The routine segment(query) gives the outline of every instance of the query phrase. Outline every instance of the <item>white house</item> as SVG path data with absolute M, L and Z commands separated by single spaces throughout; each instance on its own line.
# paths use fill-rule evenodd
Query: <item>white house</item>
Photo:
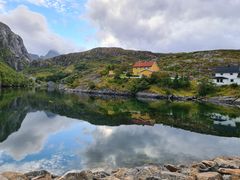
M 224 85 L 236 84 L 240 85 L 240 66 L 228 66 L 224 67 L 218 67 L 214 69 L 213 80 L 214 83 L 219 86 Z

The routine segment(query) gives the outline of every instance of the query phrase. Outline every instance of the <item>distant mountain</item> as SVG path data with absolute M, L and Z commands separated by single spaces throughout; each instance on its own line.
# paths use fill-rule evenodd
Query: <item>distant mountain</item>
M 143 51 L 127 50 L 120 48 L 112 47 L 108 48 L 102 47 L 98 47 L 100 48 L 95 48 L 87 51 L 81 52 L 73 53 L 62 55 L 60 55 L 56 57 L 50 58 L 44 61 L 31 63 L 32 66 L 43 66 L 54 65 L 67 66 L 71 64 L 78 64 L 79 62 L 87 60 L 94 61 L 96 60 L 103 61 L 106 63 L 115 63 L 120 62 L 118 63 L 125 62 L 133 62 L 140 59 L 150 60 L 158 57 L 162 54 L 158 53 L 153 53 L 149 51 Z
M 45 56 L 41 56 L 40 58 L 45 60 L 46 59 L 52 58 L 60 55 L 60 53 L 54 50 L 49 50 L 47 54 Z
M 39 60 L 40 59 L 39 55 L 30 53 L 29 55 L 31 60 Z
M 6 63 L 14 69 L 18 71 L 23 69 L 24 67 L 30 63 L 30 57 L 28 52 L 24 45 L 22 38 L 18 35 L 13 32 L 12 31 L 6 24 L 0 22 L 0 58 Z
M 53 58 L 60 55 L 61 54 L 54 50 L 49 50 L 47 54 L 44 56 L 40 56 L 36 54 L 30 54 L 31 60 L 37 60 L 35 61 L 50 59 L 48 58 Z

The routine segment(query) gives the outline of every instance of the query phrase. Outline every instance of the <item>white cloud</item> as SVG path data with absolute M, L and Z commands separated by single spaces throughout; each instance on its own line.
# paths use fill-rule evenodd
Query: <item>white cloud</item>
M 136 1 L 134 0 L 88 0 L 86 5 L 88 17 L 98 30 L 98 33 L 97 37 L 103 46 L 121 46 L 126 48 L 130 48 L 157 51 L 186 51 L 223 48 L 240 48 L 240 1 L 236 0 L 193 0 L 147 0 L 149 1 L 141 0 Z
M 3 14 L 0 14 L 0 21 L 4 22 L 5 23 L 11 27 L 12 31 L 18 34 L 23 38 L 25 46 L 27 47 L 28 51 L 32 53 L 45 54 L 48 50 L 53 49 L 58 51 L 59 52 L 64 53 L 76 51 L 77 49 L 76 45 L 72 42 L 71 41 L 64 38 L 55 33 L 50 29 L 48 25 L 47 20 L 44 16 L 36 12 L 34 12 L 28 9 L 29 8 L 23 5 L 20 5 L 15 9 Z
M 76 8 L 78 7 L 77 2 L 78 1 L 73 0 L 69 1 L 70 0 L 27 0 L 28 2 L 38 6 L 43 6 L 47 8 L 51 8 L 57 11 L 58 12 L 63 13 L 70 12 L 74 9 L 72 8 Z
M 208 135 L 201 134 L 183 130 L 161 125 L 154 125 L 153 127 L 147 126 L 138 126 L 136 125 L 128 126 L 123 125 L 118 127 L 113 127 L 97 126 L 93 133 L 94 141 L 86 147 L 82 153 L 81 152 L 82 164 L 87 168 L 94 168 L 101 167 L 105 169 L 108 169 L 120 167 L 125 167 L 131 165 L 141 165 L 146 162 L 159 163 L 165 162 L 177 164 L 190 162 L 203 159 L 208 159 L 223 155 L 229 156 L 230 155 L 240 155 L 239 149 L 240 147 L 240 140 L 237 138 L 231 138 Z M 230 148 L 223 148 L 228 147 Z
M 40 152 L 43 148 L 46 142 L 50 135 L 52 135 L 62 130 L 66 129 L 72 125 L 74 121 L 70 121 L 70 119 L 68 118 L 62 117 L 55 115 L 48 115 L 47 117 L 47 114 L 43 112 L 36 112 L 34 113 L 29 113 L 25 118 L 22 124 L 20 129 L 16 132 L 12 134 L 2 143 L 0 143 L 0 150 L 6 153 L 16 160 L 21 160 L 25 158 L 26 156 Z
M 2 0 L 0 0 L 0 11 L 3 11 L 5 7 L 6 3 L 6 1 Z
M 44 0 L 27 0 L 28 2 L 39 6 L 47 6 L 47 2 Z

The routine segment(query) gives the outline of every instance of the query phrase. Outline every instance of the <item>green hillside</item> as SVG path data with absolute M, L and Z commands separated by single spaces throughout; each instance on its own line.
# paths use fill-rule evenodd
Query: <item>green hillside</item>
M 29 82 L 26 77 L 22 74 L 17 72 L 10 67 L 2 61 L 0 59 L 0 87 L 12 87 L 27 86 Z
M 58 83 L 62 83 L 72 88 L 109 89 L 121 91 L 130 91 L 134 92 L 142 90 L 156 93 L 182 95 L 196 95 L 198 90 L 198 82 L 204 78 L 209 79 L 212 74 L 212 68 L 218 66 L 235 65 L 240 63 L 240 50 L 218 50 L 183 53 L 171 53 L 167 54 L 159 53 L 154 53 L 146 51 L 140 51 L 126 50 L 119 48 L 96 48 L 85 52 L 75 53 L 60 56 L 44 61 L 33 62 L 30 68 L 26 69 L 24 72 L 36 77 L 38 81 L 53 81 Z M 124 71 L 131 75 L 133 63 L 139 60 L 153 60 L 157 62 L 161 70 L 161 72 L 157 74 L 154 80 L 146 79 L 148 80 L 130 79 L 124 78 Z M 240 96 L 239 87 L 224 87 L 222 88 L 218 88 L 218 91 L 214 91 L 214 95 L 229 95 Z M 169 82 L 170 77 L 173 78 L 177 76 L 182 77 L 187 77 L 191 81 L 186 83 L 191 85 L 185 85 L 184 79 L 180 80 L 182 82 Z M 114 70 L 115 76 L 111 78 L 108 74 L 110 70 Z

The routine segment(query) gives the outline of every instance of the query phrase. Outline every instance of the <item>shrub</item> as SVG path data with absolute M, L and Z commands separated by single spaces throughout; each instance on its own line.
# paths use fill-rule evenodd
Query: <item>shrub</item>
M 172 83 L 172 88 L 178 89 L 182 88 L 186 88 L 190 87 L 190 82 L 189 77 L 185 77 L 185 76 L 179 78 L 178 75 L 176 75 Z
M 166 73 L 153 73 L 152 77 L 150 79 L 151 84 L 156 84 L 161 87 L 168 88 L 180 89 L 181 88 L 186 88 L 190 87 L 190 82 L 189 77 L 185 76 L 179 78 L 179 77 L 177 74 L 174 79 L 170 79 L 172 78 Z
M 88 69 L 87 65 L 84 63 L 80 63 L 76 65 L 75 68 L 76 70 L 80 71 Z
M 94 82 L 89 82 L 88 85 L 89 89 L 91 89 L 92 90 L 96 88 L 96 86 Z
M 105 69 L 101 71 L 100 74 L 102 76 L 106 76 L 107 75 L 109 71 L 106 69 Z
M 147 80 L 148 79 L 143 78 L 141 79 L 135 79 L 131 85 L 130 88 L 131 93 L 135 94 L 140 91 L 142 91 L 148 89 L 150 84 Z
M 209 94 L 214 93 L 216 91 L 216 87 L 213 83 L 208 81 L 207 79 L 202 79 L 204 80 L 201 80 L 198 86 L 198 95 L 201 96 L 205 96 Z
M 50 76 L 48 76 L 44 79 L 47 81 L 50 81 L 57 82 L 64 78 L 68 76 L 69 74 L 63 72 L 59 72 Z
M 235 89 L 236 88 L 240 87 L 237 85 L 239 84 L 233 83 L 235 84 L 231 84 L 230 87 Z

